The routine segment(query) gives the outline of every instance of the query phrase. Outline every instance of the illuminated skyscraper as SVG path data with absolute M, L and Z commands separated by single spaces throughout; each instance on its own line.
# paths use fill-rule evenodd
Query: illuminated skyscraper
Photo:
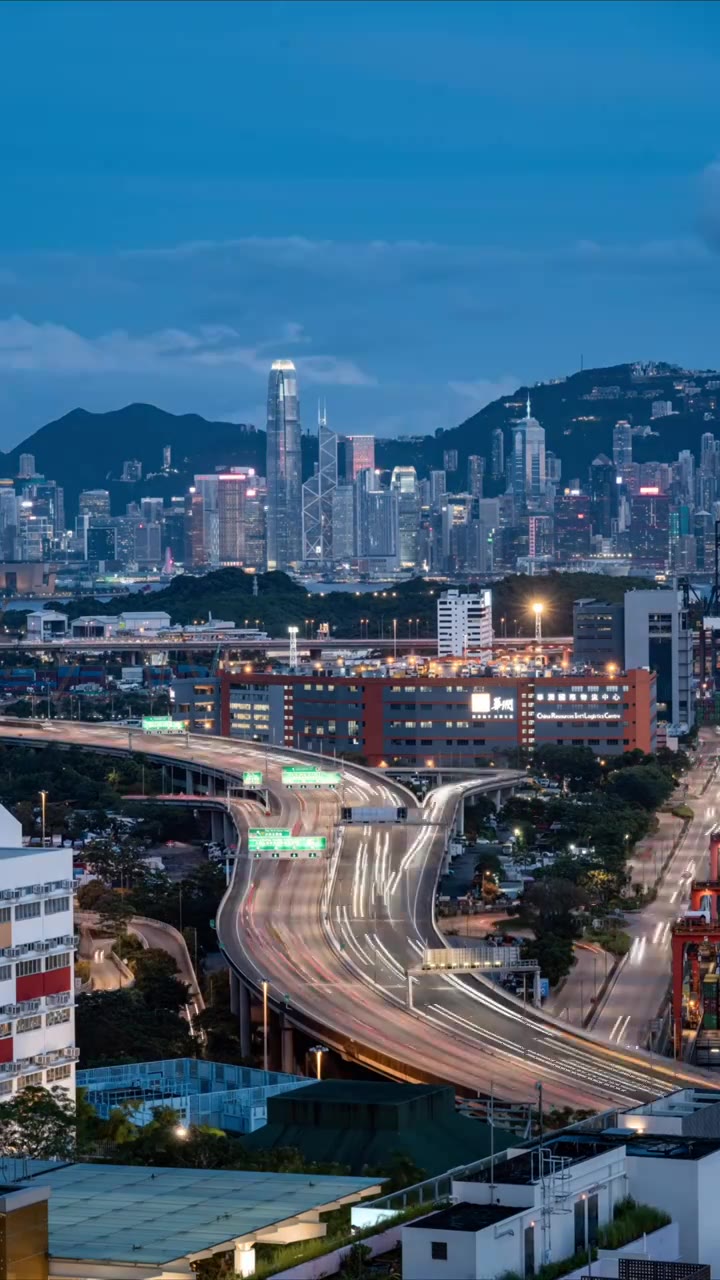
M 528 395 L 526 417 L 513 427 L 513 492 L 516 500 L 522 504 L 532 503 L 545 495 L 546 477 L 545 432 L 536 419 L 531 416 L 530 407 L 530 399 Z
M 273 363 L 269 377 L 267 423 L 267 570 L 285 570 L 298 564 L 302 557 L 302 512 L 301 441 L 296 372 L 294 364 L 288 360 L 278 360 Z
M 338 479 L 338 461 L 337 436 L 328 429 L 326 409 L 318 408 L 318 446 L 319 460 L 315 473 L 302 487 L 303 559 L 306 563 L 329 563 L 334 559 L 333 540 L 333 501 Z

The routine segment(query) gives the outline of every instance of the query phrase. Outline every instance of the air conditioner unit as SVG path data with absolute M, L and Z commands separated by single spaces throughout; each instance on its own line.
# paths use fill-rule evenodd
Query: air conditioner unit
M 42 1053 L 35 1056 L 32 1061 L 32 1064 L 38 1066 L 47 1066 L 52 1060 L 52 1054 Z
M 39 941 L 33 944 L 33 949 L 38 952 L 45 953 L 51 949 L 51 944 L 48 942 Z
M 15 889 L 11 891 L 11 895 L 14 900 L 17 900 L 23 897 L 27 891 L 26 889 Z
M 0 897 L 3 899 L 12 899 L 14 895 L 14 891 L 5 889 L 0 892 Z
M 15 959 L 19 957 L 24 954 L 24 947 L 11 947 L 6 949 L 5 954 L 8 958 Z
M 42 884 L 37 884 L 32 887 L 32 891 L 35 895 L 39 895 L 43 894 L 45 890 L 45 886 Z

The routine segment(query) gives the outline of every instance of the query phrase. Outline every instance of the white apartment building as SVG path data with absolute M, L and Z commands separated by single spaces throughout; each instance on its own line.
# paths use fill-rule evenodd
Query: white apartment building
M 72 850 L 68 849 L 22 847 L 20 823 L 0 805 L 0 1100 L 28 1086 L 64 1087 L 74 1096 L 75 1086 L 74 979 L 73 890 Z
M 476 594 L 462 593 L 454 589 L 440 594 L 437 604 L 438 657 L 472 658 L 483 663 L 489 663 L 492 658 L 493 631 L 492 626 L 492 592 L 487 588 Z
M 597 1244 L 601 1228 L 612 1221 L 616 1205 L 627 1197 L 665 1212 L 672 1222 L 649 1237 L 627 1243 L 621 1253 L 710 1266 L 712 1275 L 720 1275 L 720 1217 L 716 1209 L 720 1192 L 720 1092 L 709 1090 L 684 1090 L 623 1113 L 607 1113 L 608 1128 L 596 1130 L 566 1130 L 533 1147 L 509 1149 L 493 1161 L 485 1160 L 452 1176 L 450 1206 L 406 1225 L 402 1231 L 403 1280 L 493 1280 L 509 1272 L 524 1277 L 535 1276 L 542 1264 L 570 1258 Z M 593 1275 L 617 1276 L 617 1251 L 600 1251 Z M 587 1274 L 587 1266 L 568 1279 Z M 373 1206 L 361 1210 L 367 1217 Z

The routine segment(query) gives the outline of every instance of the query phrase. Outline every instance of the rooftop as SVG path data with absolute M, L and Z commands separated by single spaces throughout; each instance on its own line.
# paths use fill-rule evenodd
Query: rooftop
M 565 1168 L 606 1153 L 614 1147 L 623 1145 L 626 1139 L 620 1131 L 611 1134 L 581 1133 L 557 1137 L 536 1145 L 516 1156 L 495 1164 L 493 1178 L 498 1185 L 539 1183 L 541 1176 L 541 1151 L 547 1154 L 542 1158 L 560 1164 Z M 492 1179 L 489 1166 L 474 1172 L 466 1177 L 467 1181 L 488 1182 Z M 548 1173 L 548 1166 L 544 1165 L 544 1172 Z
M 23 1169 L 22 1184 L 49 1186 L 49 1252 L 54 1259 L 91 1259 L 95 1262 L 163 1265 L 229 1244 L 241 1237 L 251 1240 L 312 1210 L 325 1210 L 379 1190 L 377 1179 L 311 1175 L 141 1167 L 79 1163 L 59 1166 L 33 1160 L 4 1162 Z
M 407 1224 L 405 1229 L 427 1229 L 449 1231 L 477 1232 L 515 1215 L 522 1211 L 516 1206 L 507 1206 L 459 1202 L 459 1203 Z
M 626 1139 L 627 1152 L 628 1156 L 650 1157 L 686 1161 L 696 1161 L 720 1151 L 720 1139 L 690 1137 L 686 1136 L 654 1134 L 632 1136 Z

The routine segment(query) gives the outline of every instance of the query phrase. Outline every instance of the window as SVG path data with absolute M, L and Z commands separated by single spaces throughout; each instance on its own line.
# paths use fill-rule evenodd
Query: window
M 61 1065 L 63 1066 L 52 1067 L 47 1070 L 47 1079 L 48 1083 L 56 1080 L 67 1079 L 71 1074 L 71 1067 L 68 1065 Z
M 11 919 L 11 907 L 4 907 L 0 909 L 0 923 L 8 923 Z
M 46 971 L 50 971 L 68 967 L 71 961 L 71 955 L 68 951 L 47 957 L 45 964 Z
M 12 976 L 12 965 L 7 964 L 5 965 L 0 965 L 0 981 L 4 981 L 10 979 Z
M 60 897 L 45 900 L 45 914 L 55 914 L 70 910 L 70 901 L 69 897 Z
M 38 959 L 20 961 L 17 965 L 17 977 L 28 976 L 36 974 L 41 972 L 41 968 L 42 962 Z
M 447 1260 L 448 1254 L 448 1249 L 447 1242 L 441 1241 L 431 1241 L 431 1258 L 434 1260 Z
M 46 1020 L 46 1025 L 49 1026 L 56 1025 L 70 1021 L 70 1008 L 63 1008 L 65 1009 L 54 1010 L 47 1013 Z
M 40 916 L 41 910 L 41 902 L 22 903 L 15 907 L 15 921 L 23 920 Z
M 28 1087 L 32 1087 L 42 1085 L 43 1080 L 42 1071 L 26 1075 L 23 1075 L 18 1078 L 18 1091 Z
M 17 1021 L 16 1028 L 18 1033 L 32 1031 L 41 1028 L 42 1024 L 42 1019 L 41 1015 L 33 1015 L 33 1016 L 22 1018 Z

